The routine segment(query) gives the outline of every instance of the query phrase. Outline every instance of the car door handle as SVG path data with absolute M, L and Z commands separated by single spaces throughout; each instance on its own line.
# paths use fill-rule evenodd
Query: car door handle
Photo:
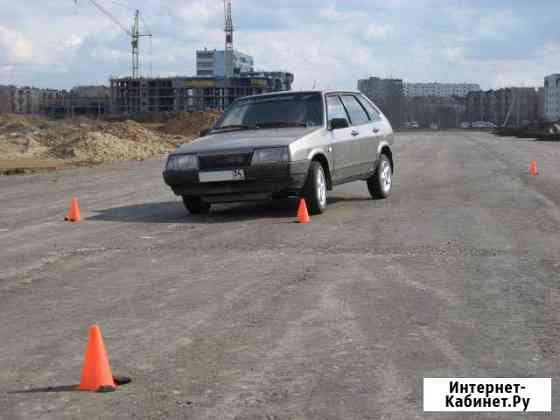
M 357 136 L 359 135 L 359 131 L 358 131 L 355 129 L 354 128 L 351 132 L 352 137 L 353 136 Z
M 380 131 L 379 128 L 375 127 L 374 127 L 372 131 L 374 131 L 372 132 L 376 134 Z

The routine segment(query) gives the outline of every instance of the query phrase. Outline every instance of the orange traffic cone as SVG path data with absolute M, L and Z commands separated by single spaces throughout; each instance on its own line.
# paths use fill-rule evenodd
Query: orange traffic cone
M 113 377 L 106 350 L 103 341 L 99 327 L 94 324 L 90 329 L 89 337 L 84 360 L 79 388 L 80 390 L 89 391 L 109 392 L 116 390 L 116 385 Z
M 310 223 L 311 221 L 308 212 L 305 199 L 301 198 L 303 199 L 300 199 L 298 211 L 297 216 L 299 223 L 304 224 Z
M 72 198 L 71 205 L 68 213 L 66 217 L 65 218 L 66 221 L 77 222 L 81 220 L 81 217 L 79 205 L 77 198 L 73 197 L 75 198 Z
M 537 162 L 534 160 L 533 160 L 530 165 L 529 171 L 531 176 L 536 176 L 538 175 L 538 171 Z

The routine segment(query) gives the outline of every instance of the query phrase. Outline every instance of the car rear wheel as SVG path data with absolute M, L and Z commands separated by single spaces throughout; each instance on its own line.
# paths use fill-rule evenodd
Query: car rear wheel
M 367 180 L 368 189 L 373 199 L 385 199 L 391 194 L 392 186 L 392 169 L 391 164 L 388 158 L 385 154 L 381 154 L 374 174 Z
M 194 215 L 201 214 L 208 214 L 212 205 L 203 201 L 201 197 L 183 196 L 183 202 L 186 208 L 190 213 Z
M 312 161 L 309 170 L 309 172 L 306 183 L 303 190 L 303 197 L 305 198 L 310 214 L 320 214 L 324 212 L 327 204 L 327 183 L 324 170 L 321 164 L 317 161 Z

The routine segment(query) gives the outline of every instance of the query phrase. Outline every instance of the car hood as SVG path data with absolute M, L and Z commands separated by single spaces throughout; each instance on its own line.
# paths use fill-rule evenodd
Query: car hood
M 320 127 L 293 127 L 288 128 L 247 130 L 217 133 L 202 137 L 188 144 L 184 144 L 178 147 L 174 153 L 195 153 L 210 152 L 234 149 L 245 149 L 259 147 L 287 146 L 294 141 L 314 131 L 320 129 Z

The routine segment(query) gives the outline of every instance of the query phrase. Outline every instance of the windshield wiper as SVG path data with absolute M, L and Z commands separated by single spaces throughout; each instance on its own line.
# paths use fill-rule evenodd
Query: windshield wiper
M 275 121 L 271 122 L 267 122 L 259 123 L 259 127 L 262 128 L 286 127 L 308 127 L 307 123 L 300 122 L 280 121 Z
M 231 130 L 246 130 L 257 129 L 260 127 L 256 125 L 236 124 L 238 125 L 228 125 L 217 128 L 216 128 L 212 131 Z

